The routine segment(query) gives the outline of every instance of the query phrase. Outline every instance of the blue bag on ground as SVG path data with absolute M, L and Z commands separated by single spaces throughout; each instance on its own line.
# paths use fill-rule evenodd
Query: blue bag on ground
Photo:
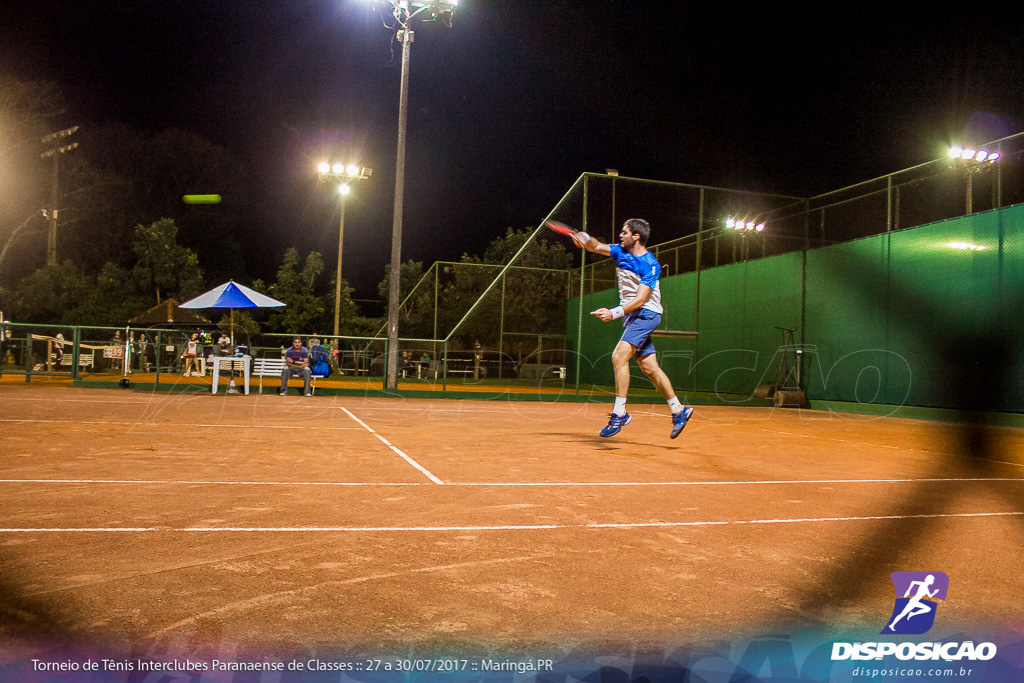
M 329 377 L 331 373 L 330 356 L 328 350 L 323 346 L 318 344 L 312 346 L 310 350 L 311 361 L 310 366 L 313 375 L 324 377 Z

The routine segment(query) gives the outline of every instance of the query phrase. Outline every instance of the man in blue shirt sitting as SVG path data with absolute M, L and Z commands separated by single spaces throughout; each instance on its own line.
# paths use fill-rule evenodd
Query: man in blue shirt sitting
M 304 382 L 304 396 L 312 396 L 310 386 L 312 373 L 310 367 L 310 356 L 308 350 L 303 346 L 300 338 L 297 337 L 293 339 L 291 347 L 285 352 L 285 366 L 282 371 L 280 395 L 287 395 L 287 388 L 290 377 L 298 375 L 302 377 Z

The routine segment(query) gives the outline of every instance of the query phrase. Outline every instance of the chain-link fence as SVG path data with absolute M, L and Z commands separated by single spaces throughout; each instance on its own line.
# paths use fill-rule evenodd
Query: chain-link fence
M 665 320 L 669 329 L 693 331 L 712 322 L 720 338 L 713 349 L 706 334 L 700 342 L 674 340 L 664 344 L 684 383 L 696 386 L 690 369 L 725 344 L 734 349 L 752 348 L 748 323 L 732 318 L 715 321 L 701 297 L 737 296 L 733 279 L 757 277 L 760 287 L 773 287 L 773 277 L 791 284 L 785 300 L 765 305 L 797 313 L 774 326 L 762 321 L 773 339 L 778 328 L 805 328 L 806 278 L 793 275 L 807 266 L 776 257 L 814 253 L 840 244 L 1007 206 L 1024 200 L 1024 133 L 985 145 L 1001 157 L 994 163 L 945 158 L 810 198 L 584 173 L 505 264 L 445 262 L 434 263 L 402 302 L 398 321 L 402 378 L 432 390 L 464 389 L 469 385 L 523 385 L 579 393 L 593 384 L 584 368 L 601 366 L 603 336 L 584 330 L 590 296 L 598 294 L 602 306 L 614 301 L 615 275 L 612 260 L 580 251 L 565 237 L 543 227 L 552 218 L 587 231 L 604 242 L 615 242 L 623 220 L 641 216 L 652 224 L 651 250 L 663 266 L 663 289 L 671 290 Z M 2 372 L 30 377 L 51 374 L 79 379 L 115 378 L 119 374 L 152 373 L 155 382 L 183 382 L 189 338 L 201 330 L 180 328 L 119 329 L 6 324 L 3 331 Z M 382 331 L 374 337 L 321 337 L 296 330 L 310 347 L 315 342 L 328 348 L 334 382 L 361 380 L 368 385 L 383 381 L 387 342 Z M 292 335 L 252 334 L 237 328 L 224 345 L 219 338 L 201 339 L 198 366 L 206 377 L 211 356 L 240 352 L 253 357 L 281 356 Z M 757 262 L 764 266 L 738 273 L 728 267 Z M 723 325 L 740 331 L 722 335 Z
M 216 365 L 218 385 L 240 384 L 247 366 L 251 373 L 258 373 L 256 359 L 282 359 L 296 335 L 314 356 L 322 354 L 328 363 L 316 381 L 317 388 L 363 391 L 381 390 L 386 370 L 386 338 L 368 337 L 251 333 L 239 324 L 232 331 L 208 331 L 195 327 L 129 327 L 123 328 L 35 325 L 6 322 L 0 325 L 0 381 L 64 381 L 82 383 L 122 383 L 126 385 L 210 390 Z M 444 391 L 465 388 L 501 391 L 509 385 L 561 389 L 564 378 L 552 368 L 561 363 L 562 336 L 523 334 L 498 327 L 471 338 L 400 338 L 400 390 Z M 251 385 L 264 392 L 267 386 L 277 387 L 279 369 L 272 374 L 251 376 Z
M 977 216 L 1024 200 L 1021 160 L 1024 155 L 1024 134 L 984 146 L 1000 154 L 997 162 L 948 157 L 810 199 L 584 173 L 547 217 L 584 229 L 605 242 L 615 242 L 622 222 L 631 217 L 643 217 L 652 224 L 652 251 L 662 265 L 663 289 L 670 290 L 664 332 L 688 333 L 662 343 L 681 385 L 719 397 L 725 391 L 733 401 L 751 397 L 756 386 L 736 382 L 738 368 L 764 384 L 784 370 L 779 355 L 812 350 L 814 340 L 807 337 L 808 325 L 827 325 L 830 333 L 844 328 L 842 306 L 817 308 L 810 313 L 830 315 L 809 320 L 808 307 L 822 306 L 818 290 L 833 286 L 836 278 L 823 276 L 816 264 L 835 260 L 834 247 L 875 237 L 863 245 L 872 255 L 844 268 L 845 288 L 859 301 L 874 301 L 880 311 L 864 324 L 876 326 L 870 335 L 849 340 L 886 357 L 914 352 L 877 331 L 898 327 L 899 312 L 886 297 L 907 284 L 899 275 L 914 269 L 918 279 L 929 278 L 945 292 L 968 286 L 977 296 L 1006 302 L 1009 293 L 1007 273 L 1017 272 L 1015 213 L 983 224 L 974 220 L 915 232 L 907 229 L 965 216 Z M 573 263 L 564 300 L 568 317 L 564 328 L 557 319 L 509 314 L 513 305 L 558 306 L 565 292 L 560 281 L 534 283 L 527 297 L 507 297 L 506 279 L 515 271 L 570 240 L 540 227 L 486 290 L 452 334 L 485 328 L 488 311 L 501 307 L 500 318 L 529 322 L 537 335 L 566 335 L 566 347 L 559 358 L 567 364 L 568 385 L 581 394 L 612 383 L 606 357 L 616 335 L 591 322 L 588 310 L 616 302 L 613 261 L 571 248 Z M 852 378 L 824 378 L 819 388 L 827 398 L 858 402 L 917 401 L 916 405 L 954 406 L 957 401 L 917 388 L 908 394 L 890 372 L 878 382 L 885 390 L 864 400 L 865 385 Z M 985 265 L 975 262 L 958 282 L 949 282 L 942 273 L 964 273 L 963 251 L 985 250 Z M 934 381 L 943 368 L 923 366 L 917 359 L 912 362 L 917 381 Z M 923 253 L 919 245 L 947 234 L 963 236 L 943 242 L 942 250 Z M 931 308 L 935 316 L 918 333 L 941 324 L 941 306 Z M 796 344 L 780 344 L 780 331 L 796 332 Z M 867 371 L 885 373 L 887 365 L 870 362 Z M 955 300 L 945 312 L 948 317 L 958 316 Z M 1014 409 L 1015 402 L 1001 401 L 999 409 Z M 789 359 L 791 368 L 808 357 Z
M 604 242 L 615 242 L 622 223 L 630 217 L 646 218 L 652 225 L 652 250 L 663 266 L 663 277 L 835 244 L 1024 202 L 1024 133 L 978 147 L 1000 154 L 996 162 L 979 162 L 947 157 L 814 197 L 803 198 L 584 173 L 549 216 L 586 230 Z M 614 269 L 607 259 L 588 257 L 575 278 L 574 296 L 614 287 Z

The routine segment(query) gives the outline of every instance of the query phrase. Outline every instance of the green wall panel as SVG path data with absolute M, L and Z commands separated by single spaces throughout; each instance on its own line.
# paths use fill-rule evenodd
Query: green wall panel
M 663 364 L 678 390 L 714 392 L 727 396 L 750 397 L 758 386 L 776 378 L 783 338 L 779 328 L 795 329 L 794 341 L 804 349 L 804 384 L 808 398 L 834 401 L 1024 412 L 1024 207 L 1020 205 L 817 249 L 719 267 L 662 280 L 667 328 L 699 331 L 697 340 L 656 340 Z M 587 316 L 580 327 L 573 316 L 579 301 L 570 304 L 570 334 L 592 366 L 580 376 L 596 384 L 611 384 L 610 352 L 622 328 Z M 586 310 L 615 303 L 615 292 L 610 290 L 585 297 Z
M 752 394 L 757 386 L 774 379 L 780 364 L 779 351 L 783 338 L 781 328 L 801 329 L 802 254 L 796 253 L 707 270 L 701 273 L 698 350 L 700 355 L 696 367 L 697 389 L 722 394 Z

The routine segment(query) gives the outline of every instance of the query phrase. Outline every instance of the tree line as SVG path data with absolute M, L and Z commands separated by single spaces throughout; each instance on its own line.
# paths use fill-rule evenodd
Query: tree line
M 73 137 L 81 145 L 60 157 L 58 262 L 47 266 L 43 246 L 49 217 L 45 213 L 54 182 L 49 159 L 40 159 L 41 139 L 70 119 L 58 88 L 50 83 L 29 82 L 0 73 L 0 210 L 0 311 L 7 320 L 23 323 L 118 326 L 168 298 L 183 302 L 246 271 L 244 207 L 249 204 L 243 167 L 227 150 L 187 131 L 171 130 L 150 134 L 114 123 L 77 131 Z M 447 332 L 496 274 L 496 270 L 476 266 L 506 263 L 533 231 L 509 229 L 480 256 L 464 254 L 457 269 L 429 269 L 441 279 L 436 286 L 422 282 L 427 273 L 422 263 L 411 260 L 401 265 L 402 335 L 424 337 Z M 323 333 L 333 328 L 335 274 L 327 271 L 321 253 L 284 249 L 273 280 L 252 280 L 252 287 L 287 304 L 255 315 L 236 311 L 235 320 L 253 331 Z M 364 316 L 352 298 L 352 287 L 341 279 L 341 333 L 352 336 L 375 336 L 382 321 Z M 229 205 L 184 205 L 181 196 L 212 186 L 236 199 Z M 568 268 L 572 257 L 559 245 L 539 249 L 532 259 L 543 268 Z M 525 310 L 549 311 L 541 302 L 529 304 L 540 295 L 539 282 L 521 281 L 517 291 Z M 381 301 L 387 301 L 390 279 L 386 268 L 378 289 Z

